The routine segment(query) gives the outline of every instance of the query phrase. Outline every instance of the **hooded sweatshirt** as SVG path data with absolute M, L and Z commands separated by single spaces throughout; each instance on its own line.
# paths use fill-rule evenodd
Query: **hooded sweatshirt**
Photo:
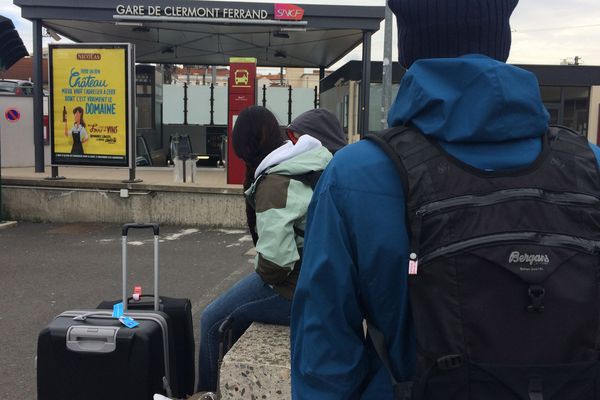
M 309 135 L 317 139 L 333 154 L 343 147 L 348 143 L 347 136 L 343 130 L 335 114 L 325 109 L 319 108 L 304 112 L 294 119 L 287 128 L 301 135 Z
M 366 399 L 381 400 L 394 399 L 390 377 L 370 343 L 364 338 L 363 320 L 366 314 L 384 335 L 395 376 L 401 381 L 411 380 L 414 374 L 415 352 L 414 330 L 407 290 L 408 248 L 405 201 L 400 179 L 393 162 L 374 142 L 362 141 L 341 149 L 321 177 L 309 209 L 303 266 L 294 297 L 291 323 L 292 399 Z M 537 81 L 531 73 L 483 56 L 465 56 L 461 58 L 420 60 L 414 63 L 404 76 L 397 97 L 389 115 L 390 125 L 413 124 L 425 134 L 434 138 L 453 156 L 478 169 L 491 170 L 510 169 L 527 165 L 535 160 L 541 149 L 541 136 L 547 131 L 548 115 L 542 104 Z M 600 152 L 596 146 L 591 146 L 598 159 Z
M 256 248 L 255 269 L 264 282 L 272 286 L 279 294 L 288 299 L 292 298 L 300 267 L 304 242 L 301 233 L 305 230 L 307 209 L 312 196 L 312 188 L 293 177 L 315 171 L 322 171 L 333 156 L 318 140 L 303 134 L 295 145 L 289 141 L 269 154 L 259 165 L 255 174 L 256 180 L 245 193 L 251 204 L 255 207 L 258 237 Z

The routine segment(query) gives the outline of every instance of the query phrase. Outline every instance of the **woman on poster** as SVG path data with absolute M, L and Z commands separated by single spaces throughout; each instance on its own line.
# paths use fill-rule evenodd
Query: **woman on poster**
M 63 113 L 63 119 L 65 123 L 65 130 L 64 132 L 66 137 L 71 137 L 73 141 L 71 152 L 71 154 L 80 155 L 84 154 L 83 144 L 89 140 L 89 136 L 85 128 L 86 126 L 83 117 L 84 112 L 82 107 L 78 106 L 73 109 L 74 119 L 74 123 L 71 129 L 69 131 L 67 124 L 66 117 L 66 113 Z

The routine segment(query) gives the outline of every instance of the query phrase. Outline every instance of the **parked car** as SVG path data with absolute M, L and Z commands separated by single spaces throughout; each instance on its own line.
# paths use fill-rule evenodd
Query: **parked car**
M 0 94 L 6 95 L 27 96 L 33 95 L 33 82 L 24 80 L 4 79 L 0 79 Z

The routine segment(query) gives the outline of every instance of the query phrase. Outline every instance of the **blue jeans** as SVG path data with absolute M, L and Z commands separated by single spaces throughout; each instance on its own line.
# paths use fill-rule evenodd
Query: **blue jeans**
M 283 325 L 290 325 L 290 319 L 291 301 L 284 298 L 275 292 L 272 288 L 265 284 L 257 273 L 253 273 L 238 282 L 230 289 L 224 293 L 206 307 L 202 314 L 200 324 L 199 375 L 197 391 L 216 391 L 217 387 L 218 360 L 219 344 L 220 340 L 218 330 L 223 321 L 229 317 L 233 317 L 232 335 L 234 344 L 250 325 L 254 322 Z

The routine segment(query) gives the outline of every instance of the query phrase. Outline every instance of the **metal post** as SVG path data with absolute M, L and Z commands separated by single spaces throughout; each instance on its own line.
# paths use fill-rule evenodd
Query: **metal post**
M 215 103 L 214 96 L 214 82 L 211 82 L 210 91 L 210 124 L 211 126 L 214 125 L 214 101 Z
M 392 55 L 393 15 L 390 8 L 386 6 L 384 36 L 384 48 L 382 78 L 382 90 L 381 123 L 382 129 L 387 129 L 387 115 L 390 107 L 392 95 L 392 74 L 393 68 Z
M 318 86 L 315 86 L 314 89 L 314 107 L 315 109 L 318 108 L 319 104 L 318 91 Z
M 217 73 L 216 66 L 212 65 L 214 66 L 211 66 L 211 79 L 212 83 L 216 85 Z
M 289 93 L 288 102 L 288 125 L 291 124 L 292 120 L 292 88 L 291 84 L 288 88 Z
M 262 106 L 265 107 L 266 107 L 267 100 L 266 97 L 266 93 L 267 89 L 266 84 L 264 84 L 262 90 L 262 96 L 263 94 L 262 101 Z
M 371 40 L 372 32 L 368 31 L 363 31 L 363 44 L 362 59 L 363 63 L 362 70 L 362 76 L 360 88 L 359 109 L 359 119 L 358 132 L 361 138 L 365 136 L 368 132 L 369 122 L 369 116 L 368 109 L 370 98 L 370 88 L 371 66 Z
M 325 69 L 322 65 L 319 69 L 319 95 L 321 92 L 321 81 L 324 79 L 325 75 Z
M 135 46 L 132 44 L 130 55 L 128 59 L 128 71 L 127 75 L 129 79 L 128 86 L 129 91 L 128 106 L 130 111 L 129 116 L 133 121 L 133 123 L 127 122 L 131 131 L 131 143 L 129 175 L 129 179 L 121 181 L 124 183 L 138 183 L 142 182 L 142 179 L 136 178 L 137 146 L 137 119 L 135 111 L 136 107 L 136 87 L 137 83 L 136 80 L 135 57 Z
M 32 20 L 33 26 L 33 69 L 34 91 L 33 101 L 34 123 L 34 130 L 33 134 L 34 138 L 35 166 L 35 173 L 44 173 L 44 150 L 43 127 L 43 86 L 42 63 L 42 21 L 39 19 Z
M 61 180 L 66 178 L 62 176 L 59 176 L 59 170 L 58 166 L 52 166 L 51 169 L 51 176 L 44 179 L 49 180 Z
M 188 107 L 187 109 L 188 103 L 188 98 L 187 94 L 188 88 L 188 84 L 186 83 L 184 83 L 184 125 L 187 125 L 188 123 L 187 115 L 188 113 Z
M 3 221 L 2 199 L 2 186 L 1 169 L 2 165 L 1 160 L 1 130 L 0 132 L 0 223 L 4 222 Z

